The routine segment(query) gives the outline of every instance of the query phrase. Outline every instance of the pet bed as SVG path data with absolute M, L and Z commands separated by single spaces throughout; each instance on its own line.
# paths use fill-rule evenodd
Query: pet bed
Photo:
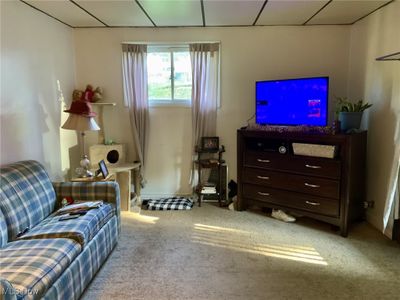
M 150 199 L 143 202 L 147 202 L 146 206 L 148 210 L 188 210 L 192 209 L 193 205 L 193 203 L 190 199 L 183 197 L 172 197 L 172 198 Z

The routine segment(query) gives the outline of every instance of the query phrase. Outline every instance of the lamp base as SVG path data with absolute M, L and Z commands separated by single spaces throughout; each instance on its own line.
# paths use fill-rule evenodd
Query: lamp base
M 80 178 L 93 177 L 93 172 L 89 170 L 90 166 L 90 162 L 87 156 L 88 155 L 83 155 L 82 160 L 81 158 L 80 165 L 81 167 L 76 169 L 75 171 L 76 173 Z
M 83 169 L 85 168 L 79 167 L 75 169 L 75 174 L 76 172 L 77 177 L 81 178 L 94 177 L 94 176 L 93 172 L 89 170 L 87 170 Z

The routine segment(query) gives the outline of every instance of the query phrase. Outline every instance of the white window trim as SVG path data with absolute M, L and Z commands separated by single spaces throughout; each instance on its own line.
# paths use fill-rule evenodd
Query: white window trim
M 148 102 L 150 107 L 166 107 L 170 106 L 177 107 L 191 107 L 191 99 L 173 99 L 157 100 L 148 98 Z M 150 45 L 149 44 L 147 53 L 164 52 L 189 52 L 189 44 L 183 45 L 185 44 L 175 44 L 177 45 L 171 44 L 161 44 L 157 45 Z M 171 61 L 172 66 L 173 65 L 173 61 Z M 173 84 L 171 88 L 173 89 Z
M 149 99 L 148 101 L 149 107 L 166 107 L 170 106 L 175 107 L 191 107 L 191 100 L 153 100 Z
M 218 53 L 219 57 L 218 76 L 218 90 L 217 109 L 221 109 L 221 71 L 222 45 L 221 41 L 217 41 L 201 41 L 179 42 L 160 42 L 138 41 L 124 41 L 120 44 L 144 44 L 148 46 L 148 49 L 155 48 L 172 48 L 170 47 L 177 48 L 188 48 L 190 44 L 197 43 L 219 43 L 219 49 Z M 153 107 L 158 106 L 181 106 L 183 105 L 178 103 L 176 104 L 170 103 L 166 104 L 166 103 L 161 101 L 153 100 L 148 99 L 149 106 Z M 187 106 L 187 104 L 182 106 Z M 191 103 L 188 105 L 191 106 Z M 174 101 L 169 101 L 172 102 Z

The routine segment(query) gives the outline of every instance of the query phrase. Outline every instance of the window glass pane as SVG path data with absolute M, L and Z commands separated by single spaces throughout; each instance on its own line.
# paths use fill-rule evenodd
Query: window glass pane
M 169 52 L 155 52 L 153 53 L 148 53 L 147 57 L 148 79 L 148 98 L 152 100 L 171 100 L 171 61 Z
M 179 100 L 191 100 L 191 87 L 192 83 L 191 72 L 191 65 L 190 56 L 189 52 L 174 52 L 173 56 L 174 58 L 174 99 Z

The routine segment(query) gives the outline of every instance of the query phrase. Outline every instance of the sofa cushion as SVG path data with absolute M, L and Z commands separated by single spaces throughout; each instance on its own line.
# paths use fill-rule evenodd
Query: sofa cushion
M 13 287 L 11 283 L 5 279 L 1 278 L 0 279 L 0 299 L 3 300 L 16 300 L 16 296 L 17 292 L 16 291 Z
M 41 297 L 51 286 L 78 255 L 81 250 L 81 246 L 73 240 L 67 239 L 43 239 L 39 240 L 25 240 L 12 242 L 0 250 L 0 277 L 10 282 L 17 293 L 17 299 L 36 299 Z
M 0 170 L 0 179 L 1 183 L 0 196 L 0 208 L 4 214 L 8 229 L 8 239 L 13 240 L 22 232 L 27 229 L 32 228 L 39 223 L 54 211 L 56 199 L 54 189 L 48 175 L 42 165 L 35 161 L 23 161 L 2 167 Z
M 8 232 L 7 225 L 5 221 L 5 217 L 0 208 L 0 248 L 1 248 L 7 244 L 8 240 Z
M 97 208 L 89 210 L 86 214 L 78 218 L 64 221 L 59 221 L 62 216 L 54 214 L 44 220 L 34 228 L 23 235 L 18 239 L 29 239 L 52 238 L 68 238 L 73 239 L 79 243 L 84 247 L 107 222 L 111 217 L 115 215 L 115 210 L 113 205 L 106 203 Z

